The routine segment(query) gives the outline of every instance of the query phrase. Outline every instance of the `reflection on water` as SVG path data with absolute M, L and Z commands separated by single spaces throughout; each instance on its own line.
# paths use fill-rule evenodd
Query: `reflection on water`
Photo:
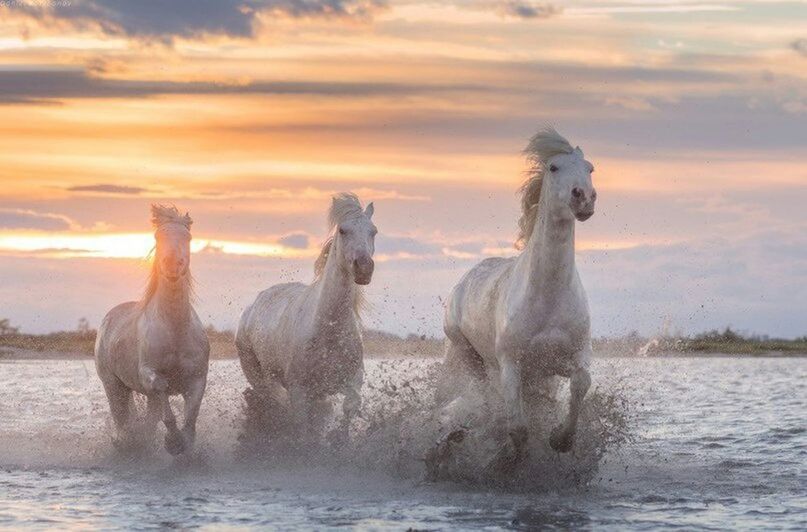
M 173 462 L 164 454 L 127 463 L 113 457 L 109 441 L 107 407 L 91 361 L 10 362 L 0 364 L 0 526 L 99 527 L 228 525 L 297 528 L 353 526 L 365 528 L 612 528 L 706 527 L 804 529 L 807 524 L 804 469 L 807 447 L 805 424 L 807 359 L 720 359 L 597 359 L 593 379 L 602 390 L 619 389 L 629 402 L 633 441 L 606 454 L 589 482 L 546 485 L 553 489 L 502 490 L 452 483 L 424 484 L 412 473 L 367 466 L 380 463 L 384 446 L 366 446 L 359 455 L 314 463 L 257 465 L 233 460 L 244 415 L 241 394 L 245 386 L 236 362 L 214 362 L 199 427 L 199 454 L 189 461 Z M 367 393 L 396 399 L 382 382 L 397 374 L 405 382 L 424 370 L 422 363 L 407 361 L 385 366 L 372 361 Z M 396 447 L 389 442 L 387 463 L 398 462 Z

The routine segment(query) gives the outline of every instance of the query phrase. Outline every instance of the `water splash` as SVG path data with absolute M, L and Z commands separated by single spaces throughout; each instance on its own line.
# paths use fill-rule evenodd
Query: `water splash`
M 331 465 L 381 473 L 415 481 L 430 479 L 519 490 L 540 490 L 583 485 L 595 477 L 598 465 L 605 453 L 629 439 L 628 406 L 622 394 L 614 390 L 592 390 L 585 401 L 573 452 L 561 455 L 548 446 L 549 429 L 559 422 L 567 403 L 538 396 L 529 406 L 531 430 L 527 456 L 510 471 L 492 465 L 495 457 L 509 441 L 503 411 L 498 401 L 481 395 L 453 403 L 450 408 L 438 403 L 435 397 L 438 379 L 438 363 L 416 359 L 379 360 L 370 369 L 363 393 L 364 403 L 360 417 L 353 423 L 347 440 L 335 437 L 333 432 L 315 445 L 302 449 L 288 431 L 287 417 L 274 415 L 284 410 L 273 404 L 262 404 L 258 394 L 249 388 L 245 393 L 247 400 L 237 455 L 243 460 L 260 459 L 282 464 L 297 463 Z M 435 453 L 439 454 L 439 468 L 430 470 L 429 463 L 435 461 Z M 328 429 L 336 431 L 335 419 Z

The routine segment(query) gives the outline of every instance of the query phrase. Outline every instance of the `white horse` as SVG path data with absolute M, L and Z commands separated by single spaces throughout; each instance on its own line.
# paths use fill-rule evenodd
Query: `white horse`
M 550 445 L 555 450 L 565 452 L 571 449 L 582 402 L 590 385 L 589 364 L 591 354 L 590 323 L 587 297 L 575 266 L 575 220 L 584 221 L 593 216 L 596 194 L 591 178 L 593 167 L 585 158 L 579 147 L 574 148 L 553 129 L 547 128 L 534 135 L 525 151 L 532 166 L 531 175 L 522 187 L 522 210 L 518 243 L 524 250 L 514 258 L 488 258 L 467 272 L 453 290 L 447 302 L 444 329 L 448 339 L 445 366 L 449 374 L 464 370 L 498 390 L 503 398 L 511 437 L 516 448 L 522 450 L 527 440 L 527 423 L 522 396 L 524 386 L 540 386 L 556 376 L 569 377 L 571 396 L 568 414 L 564 422 L 550 433 Z
M 343 393 L 343 427 L 345 431 L 361 406 L 360 392 L 364 377 L 363 348 L 359 311 L 363 300 L 360 285 L 370 284 L 374 267 L 374 241 L 377 230 L 371 220 L 374 210 L 372 202 L 363 210 L 358 198 L 353 193 L 342 193 L 333 197 L 328 217 L 329 228 L 332 232 L 315 264 L 315 279 L 312 284 L 290 283 L 276 285 L 259 293 L 256 300 L 242 313 L 236 335 L 236 343 L 242 368 L 249 383 L 277 406 L 290 406 L 298 429 L 306 436 L 319 437 L 330 410 L 329 396 Z
M 99 329 L 95 347 L 96 368 L 107 395 L 119 442 L 128 440 L 140 428 L 133 418 L 132 405 L 132 391 L 147 396 L 147 410 L 144 422 L 145 435 L 152 441 L 161 415 L 166 428 L 165 449 L 173 455 L 191 451 L 195 438 L 196 422 L 206 385 L 209 356 L 209 342 L 203 326 L 191 304 L 190 246 L 192 221 L 188 214 L 181 215 L 175 207 L 151 205 L 152 223 L 155 230 L 156 248 L 152 269 L 145 295 L 139 302 L 127 302 L 114 307 L 105 317 Z M 168 397 L 181 393 L 185 403 L 183 428 L 179 431 Z

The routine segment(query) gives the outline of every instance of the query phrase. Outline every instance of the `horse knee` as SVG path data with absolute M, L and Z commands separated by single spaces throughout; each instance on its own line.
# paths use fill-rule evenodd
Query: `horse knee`
M 585 396 L 591 385 L 591 380 L 590 373 L 585 368 L 577 369 L 570 380 L 570 390 L 573 396 Z

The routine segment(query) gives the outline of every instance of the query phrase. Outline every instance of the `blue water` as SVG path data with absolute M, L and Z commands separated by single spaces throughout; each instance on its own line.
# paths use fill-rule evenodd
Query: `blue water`
M 199 448 L 194 458 L 177 463 L 162 453 L 152 459 L 129 462 L 118 460 L 110 448 L 106 405 L 91 361 L 0 362 L 0 528 L 103 528 L 202 527 L 306 529 L 354 528 L 365 529 L 470 529 L 531 528 L 592 529 L 807 529 L 807 415 L 807 359 L 694 358 L 690 359 L 603 359 L 594 361 L 595 386 L 618 389 L 626 401 L 632 441 L 606 453 L 590 481 L 559 486 L 547 479 L 547 489 L 513 490 L 447 482 L 430 484 L 391 468 L 365 465 L 362 455 L 351 461 L 261 465 L 234 459 L 243 408 L 240 393 L 245 387 L 235 361 L 214 362 L 199 428 Z M 397 375 L 403 380 L 428 362 L 368 362 L 370 383 Z

